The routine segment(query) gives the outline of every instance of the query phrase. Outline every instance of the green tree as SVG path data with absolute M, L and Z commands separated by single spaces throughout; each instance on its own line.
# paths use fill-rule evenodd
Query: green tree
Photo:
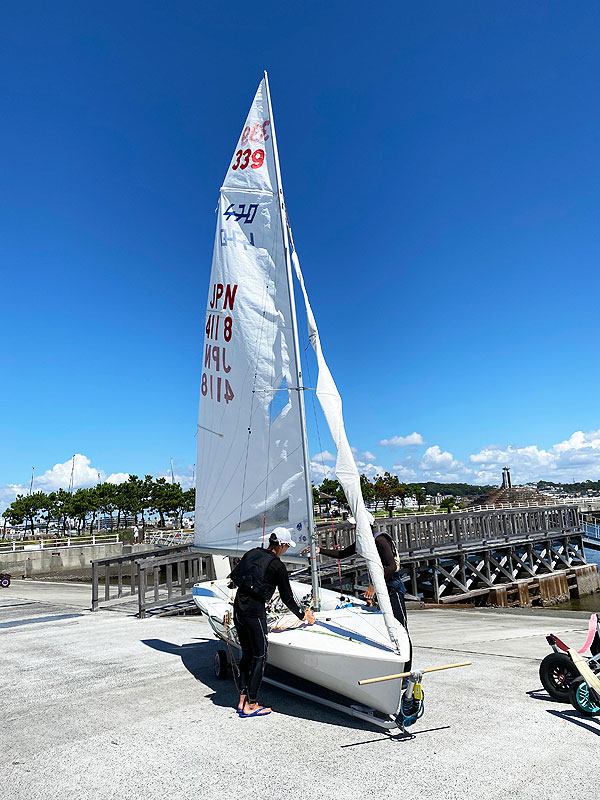
M 383 506 L 387 513 L 391 513 L 395 504 L 396 498 L 400 496 L 401 489 L 401 485 L 397 476 L 393 475 L 386 471 L 384 475 L 377 478 L 374 485 L 374 494 L 376 505 L 380 502 Z
M 342 490 L 339 481 L 333 479 L 325 478 L 319 488 L 319 492 L 325 497 L 321 497 L 321 502 L 325 503 L 327 511 L 329 515 L 332 500 L 334 499 L 339 502 L 339 494 Z
M 440 503 L 440 509 L 447 509 L 448 513 L 451 513 L 452 509 L 456 504 L 454 498 L 450 497 L 445 497 Z
M 71 513 L 77 520 L 77 534 L 84 532 L 87 515 L 91 512 L 93 504 L 90 494 L 90 490 L 85 488 L 79 488 L 72 494 L 70 507 Z
M 109 516 L 111 531 L 113 527 L 113 518 L 112 514 L 116 507 L 116 485 L 105 482 L 97 485 L 95 491 L 98 504 L 98 509 L 101 514 Z
M 374 488 L 373 484 L 365 474 L 360 474 L 360 480 L 361 490 L 363 499 L 366 504 L 374 502 L 375 497 Z
M 121 518 L 124 513 L 125 517 L 130 500 L 130 490 L 125 481 L 124 483 L 116 484 L 114 494 L 114 502 L 117 513 L 117 534 L 120 530 Z
M 56 492 L 51 492 L 44 495 L 44 501 L 40 511 L 46 512 L 45 521 L 45 532 L 47 536 L 49 532 L 49 524 L 51 519 L 57 516 L 56 496 Z
M 134 517 L 134 524 L 137 525 L 137 519 L 139 514 L 143 513 L 144 505 L 144 480 L 142 480 L 136 475 L 130 475 L 127 482 L 121 484 L 121 490 L 124 510 Z
M 8 508 L 9 518 L 12 524 L 21 524 L 25 521 L 25 536 L 27 532 L 27 523 L 31 523 L 31 532 L 34 533 L 35 519 L 43 508 L 45 501 L 45 494 L 42 492 L 38 492 L 28 495 L 19 495 Z
M 181 506 L 182 498 L 181 500 L 182 490 L 180 484 L 169 484 L 163 476 L 155 480 L 152 485 L 151 498 L 151 509 L 159 514 L 160 522 L 159 527 L 164 528 L 166 527 L 165 515 L 176 515 Z
M 183 528 L 183 518 L 185 513 L 194 511 L 195 507 L 195 488 L 191 488 L 185 491 L 182 491 L 181 497 L 180 518 L 180 527 Z
M 426 501 L 426 497 L 425 493 L 421 487 L 414 485 L 411 488 L 411 493 L 413 497 L 414 497 L 416 501 L 418 506 L 418 510 L 420 511 L 421 507 Z
M 398 495 L 397 495 L 401 502 L 402 508 L 405 508 L 406 499 L 410 494 L 410 490 L 406 483 L 400 483 L 398 491 Z
M 72 513 L 72 495 L 68 492 L 61 488 L 55 493 L 53 514 L 55 513 L 60 526 L 62 520 L 62 526 L 63 534 L 66 534 L 66 525 L 67 519 Z

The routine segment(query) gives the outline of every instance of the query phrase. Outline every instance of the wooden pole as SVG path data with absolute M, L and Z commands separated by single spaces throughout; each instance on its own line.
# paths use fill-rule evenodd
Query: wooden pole
M 358 685 L 364 685 L 395 679 L 399 679 L 410 676 L 412 672 L 405 672 L 403 673 L 390 675 L 358 681 Z M 462 662 L 458 663 L 429 668 L 422 670 L 423 673 L 427 673 L 445 670 L 453 668 L 468 666 L 472 664 L 472 662 Z

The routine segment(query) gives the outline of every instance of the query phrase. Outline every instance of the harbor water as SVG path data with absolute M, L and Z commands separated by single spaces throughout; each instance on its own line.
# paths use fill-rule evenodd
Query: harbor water
M 579 611 L 600 612 L 600 593 L 594 593 L 594 594 L 567 602 L 547 607 L 547 610 L 556 611 Z M 586 561 L 590 564 L 597 564 L 600 571 L 600 551 L 585 548 Z

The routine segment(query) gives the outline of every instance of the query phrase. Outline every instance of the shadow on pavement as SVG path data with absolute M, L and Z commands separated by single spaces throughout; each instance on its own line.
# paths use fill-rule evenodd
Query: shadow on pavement
M 587 730 L 596 735 L 600 736 L 600 718 L 596 719 L 592 718 L 586 718 L 579 716 L 576 710 L 570 710 L 559 712 L 550 708 L 547 713 L 572 723 Z
M 143 639 L 142 643 L 155 650 L 179 657 L 185 668 L 200 682 L 214 691 L 206 696 L 217 706 L 233 708 L 237 707 L 238 695 L 234 682 L 230 677 L 224 680 L 218 679 L 214 672 L 214 657 L 216 650 L 223 648 L 223 643 L 209 639 L 201 638 L 189 643 L 178 645 L 158 639 Z M 373 727 L 367 723 L 337 711 L 264 683 L 260 691 L 260 702 L 271 707 L 279 714 L 364 731 L 373 731 Z M 267 667 L 266 675 L 280 680 L 293 677 Z M 387 740 L 395 737 L 382 730 L 382 737 Z M 311 685 L 307 690 L 315 694 L 317 689 Z
M 540 687 L 539 689 L 528 691 L 524 693 L 532 699 L 544 701 L 545 702 L 549 702 L 560 706 L 565 704 L 550 696 L 544 689 Z

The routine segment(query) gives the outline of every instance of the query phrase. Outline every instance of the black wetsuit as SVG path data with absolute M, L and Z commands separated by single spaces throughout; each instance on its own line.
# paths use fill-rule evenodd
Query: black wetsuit
M 245 588 L 241 587 L 237 591 L 234 603 L 234 622 L 242 651 L 242 656 L 239 664 L 240 680 L 240 694 L 246 695 L 248 703 L 255 703 L 266 665 L 268 644 L 265 601 Z M 300 619 L 304 619 L 304 614 L 294 598 L 285 566 L 277 556 L 273 554 L 266 567 L 263 582 L 273 589 L 271 596 L 278 588 L 280 597 L 287 607 Z M 244 558 L 253 552 L 249 550 Z
M 407 616 L 405 598 L 406 589 L 398 571 L 396 567 L 396 562 L 389 535 L 384 532 L 376 534 L 375 541 L 384 571 L 384 576 L 394 616 L 408 632 Z M 356 542 L 341 550 L 328 550 L 320 547 L 320 553 L 331 558 L 343 559 L 356 554 Z M 412 643 L 410 643 L 410 653 L 409 658 L 405 665 L 405 671 L 410 671 L 412 662 Z

